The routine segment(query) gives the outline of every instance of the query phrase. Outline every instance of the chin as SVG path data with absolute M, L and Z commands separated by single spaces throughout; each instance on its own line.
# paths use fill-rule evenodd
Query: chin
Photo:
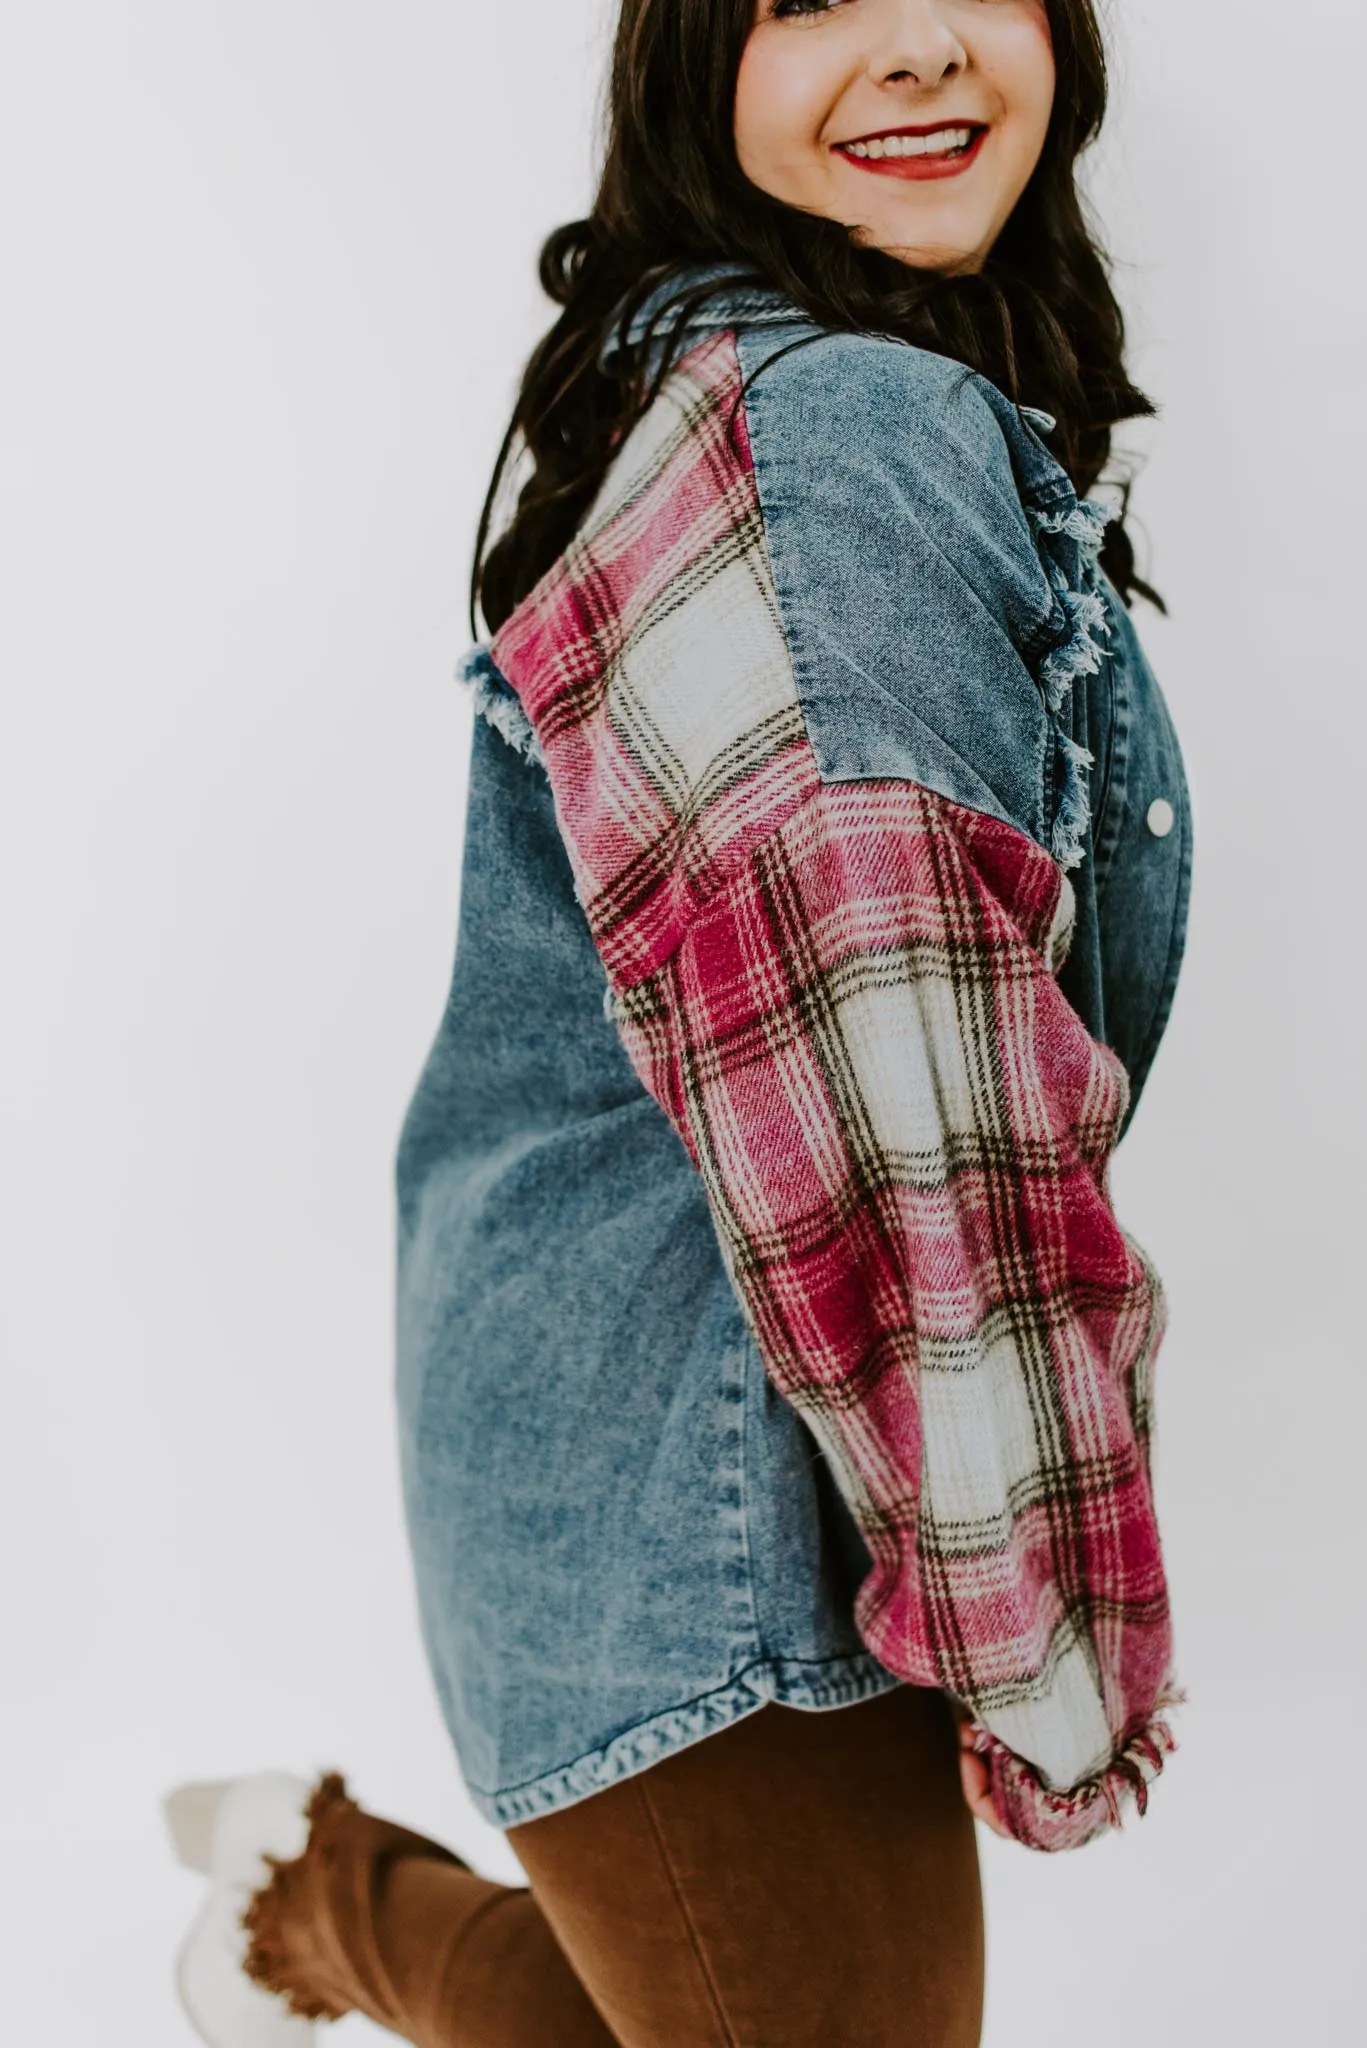
M 859 238 L 902 261 L 922 267 L 977 266 L 981 259 L 981 238 L 963 228 L 946 225 L 938 229 L 922 218 L 914 221 L 894 220 L 866 226 Z
M 922 238 L 914 243 L 891 236 L 864 237 L 868 244 L 910 267 L 929 270 L 978 270 L 983 258 L 978 248 L 954 242 L 932 242 Z

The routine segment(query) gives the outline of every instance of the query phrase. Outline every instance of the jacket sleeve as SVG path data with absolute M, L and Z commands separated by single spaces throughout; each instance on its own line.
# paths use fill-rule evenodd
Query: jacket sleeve
M 696 917 L 671 961 L 620 1005 L 629 1045 L 680 1129 L 703 1179 L 725 1257 L 770 1374 L 825 1448 L 873 1557 L 855 1612 L 862 1637 L 886 1666 L 911 1682 L 941 1686 L 971 1710 L 1002 1820 L 1027 1845 L 1070 1848 L 1117 1819 L 1122 1788 L 1144 1792 L 1171 1741 L 1159 1714 L 1170 1698 L 1168 1609 L 1147 1465 L 1150 1372 L 1166 1316 L 1156 1273 L 1113 1215 L 1106 1170 L 1129 1090 L 1122 1063 L 1087 1034 L 1052 971 L 1067 942 L 1072 887 L 1055 861 L 1015 828 L 907 782 L 831 784 L 817 789 Z
M 971 1711 L 1005 1825 L 1034 1847 L 1070 1848 L 1115 1820 L 1127 1784 L 1143 1799 L 1169 1745 L 1170 1624 L 1148 1466 L 1150 1378 L 1166 1315 L 1158 1276 L 1115 1218 L 1106 1177 L 1130 1090 L 1124 1065 L 1089 1033 L 1055 978 L 1068 941 L 1084 794 L 1056 711 L 1086 661 L 1099 600 L 1081 559 L 1098 535 L 1057 464 L 1018 493 L 1009 425 L 955 364 L 876 340 L 835 337 L 754 365 L 722 335 L 687 358 L 634 434 L 579 538 L 493 648 L 544 748 L 559 820 L 628 1052 L 698 1165 L 726 1263 L 771 1379 L 811 1426 L 860 1525 L 873 1562 L 855 1608 L 863 1640 L 900 1677 L 947 1690 Z

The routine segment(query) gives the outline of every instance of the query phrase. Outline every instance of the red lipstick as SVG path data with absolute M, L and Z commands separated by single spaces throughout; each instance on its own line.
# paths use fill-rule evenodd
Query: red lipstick
M 886 130 L 833 145 L 833 152 L 853 167 L 874 174 L 912 180 L 940 179 L 959 175 L 974 163 L 989 132 L 987 127 L 978 123 L 941 120 L 937 123 Z M 957 131 L 969 133 L 968 143 L 946 150 L 903 155 L 898 148 L 901 139 Z M 878 154 L 866 154 L 872 146 Z

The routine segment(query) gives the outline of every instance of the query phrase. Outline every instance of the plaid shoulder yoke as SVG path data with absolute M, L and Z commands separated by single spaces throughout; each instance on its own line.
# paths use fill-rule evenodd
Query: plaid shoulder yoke
M 1068 945 L 1073 890 L 1060 864 L 1022 831 L 906 780 L 823 783 L 809 744 L 769 567 L 733 337 L 721 333 L 685 357 L 624 447 L 579 537 L 495 639 L 493 657 L 518 694 L 544 754 L 576 886 L 611 985 L 622 1038 L 644 1083 L 666 1111 L 702 1177 L 723 1254 L 770 1378 L 812 1427 L 857 1518 L 874 1562 L 855 1609 L 861 1635 L 882 1663 L 909 1682 L 942 1687 L 970 1710 L 1001 1817 L 1018 1839 L 1042 1850 L 1072 1847 L 1117 1821 L 1127 1787 L 1141 1806 L 1172 1742 L 1162 1711 L 1173 1701 L 1170 1619 L 1148 1465 L 1151 1376 L 1167 1313 L 1157 1273 L 1114 1216 L 1106 1174 L 1130 1090 L 1120 1059 L 1090 1037 L 1054 978 Z

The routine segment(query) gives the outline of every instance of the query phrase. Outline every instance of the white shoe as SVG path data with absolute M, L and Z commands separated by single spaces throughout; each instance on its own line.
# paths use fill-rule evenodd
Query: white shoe
M 304 1813 L 312 1789 L 305 1781 L 277 1771 L 211 1784 L 184 1784 L 165 1800 L 166 1819 L 180 1862 L 208 1876 L 207 1896 L 180 1949 L 175 1972 L 179 1997 L 191 2023 L 208 2048 L 309 2048 L 315 2039 L 314 2023 L 291 2013 L 285 2001 L 248 1977 L 242 1969 L 249 1941 L 240 1919 L 252 1895 L 270 1880 L 267 1853 L 287 1862 L 303 1854 L 310 1830 Z

